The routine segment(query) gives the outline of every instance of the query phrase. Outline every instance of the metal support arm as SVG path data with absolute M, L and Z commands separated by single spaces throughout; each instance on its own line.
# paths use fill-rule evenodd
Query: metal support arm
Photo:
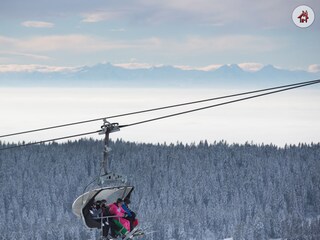
M 104 119 L 104 123 L 101 127 L 102 130 L 100 134 L 105 134 L 104 143 L 104 145 L 103 158 L 101 162 L 100 175 L 100 184 L 107 182 L 111 183 L 112 182 L 116 181 L 120 181 L 124 183 L 127 181 L 125 177 L 121 175 L 113 173 L 108 171 L 109 163 L 108 159 L 109 157 L 109 151 L 110 153 L 111 149 L 109 146 L 109 134 L 115 132 L 120 131 L 119 124 L 117 123 L 111 123 Z

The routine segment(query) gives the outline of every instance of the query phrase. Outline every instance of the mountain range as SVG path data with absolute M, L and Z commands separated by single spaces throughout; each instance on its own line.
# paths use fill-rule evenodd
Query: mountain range
M 320 78 L 320 72 L 314 73 L 298 70 L 295 71 L 275 68 L 273 65 L 267 65 L 257 71 L 253 72 L 245 71 L 236 64 L 224 65 L 214 70 L 207 71 L 201 70 L 184 70 L 170 65 L 146 68 L 130 69 L 113 65 L 109 63 L 101 63 L 91 66 L 86 66 L 75 68 L 71 71 L 30 71 L 8 72 L 0 72 L 0 87 L 31 86 L 55 86 L 59 87 L 63 86 L 96 87 L 119 87 L 123 86 L 130 87 L 171 87 L 188 86 L 192 87 L 197 86 L 205 86 L 252 85 L 279 84 L 283 84 L 302 81 L 314 80 Z

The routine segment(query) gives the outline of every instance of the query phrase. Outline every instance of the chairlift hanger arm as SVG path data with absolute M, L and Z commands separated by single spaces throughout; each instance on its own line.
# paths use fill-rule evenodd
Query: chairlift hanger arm
M 104 145 L 103 158 L 101 161 L 100 171 L 99 184 L 102 185 L 105 183 L 109 183 L 120 181 L 123 183 L 127 182 L 127 178 L 124 176 L 111 172 L 108 171 L 109 163 L 109 153 L 111 152 L 111 148 L 109 147 L 110 133 L 120 131 L 120 128 L 118 123 L 111 123 L 109 122 L 105 119 L 103 119 L 103 124 L 101 127 L 102 131 L 98 134 L 104 134 L 105 136 L 104 141 Z

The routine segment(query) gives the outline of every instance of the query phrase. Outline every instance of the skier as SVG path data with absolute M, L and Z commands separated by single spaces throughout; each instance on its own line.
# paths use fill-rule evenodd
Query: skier
M 122 202 L 122 207 L 125 212 L 126 212 L 127 216 L 125 217 L 130 223 L 130 231 L 132 231 L 138 224 L 138 219 L 136 219 L 136 213 L 130 209 L 128 205 L 132 202 L 130 200 L 129 198 L 125 198 L 123 204 Z
M 123 209 L 121 205 L 122 205 L 123 200 L 119 198 L 116 202 L 109 205 L 109 211 L 112 217 L 113 216 L 114 216 L 112 219 L 116 226 L 120 227 L 120 230 L 117 230 L 113 228 L 111 228 L 111 234 L 114 238 L 116 232 L 120 233 L 124 235 L 126 235 L 129 231 L 130 233 L 130 223 L 127 219 L 123 218 L 127 216 L 127 215 L 125 211 Z
M 93 205 L 90 210 L 90 212 L 93 218 L 94 219 L 98 222 L 101 223 L 102 231 L 104 237 L 107 237 L 109 232 L 109 223 L 108 218 L 105 217 L 110 214 L 109 213 L 109 212 L 106 205 L 106 200 L 101 200 L 103 201 L 96 201 Z

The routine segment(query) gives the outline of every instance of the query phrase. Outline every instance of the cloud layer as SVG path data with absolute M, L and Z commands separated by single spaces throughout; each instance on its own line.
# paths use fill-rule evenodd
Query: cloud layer
M 320 64 L 313 64 L 308 67 L 308 71 L 313 73 L 320 72 Z
M 26 27 L 41 28 L 50 28 L 54 27 L 54 24 L 49 22 L 37 21 L 25 21 L 21 23 L 21 25 Z
M 0 73 L 19 72 L 41 72 L 45 73 L 54 72 L 72 72 L 77 70 L 78 69 L 74 67 L 70 67 L 52 66 L 39 65 L 31 64 L 27 65 L 17 64 L 9 64 L 7 65 L 0 65 Z

